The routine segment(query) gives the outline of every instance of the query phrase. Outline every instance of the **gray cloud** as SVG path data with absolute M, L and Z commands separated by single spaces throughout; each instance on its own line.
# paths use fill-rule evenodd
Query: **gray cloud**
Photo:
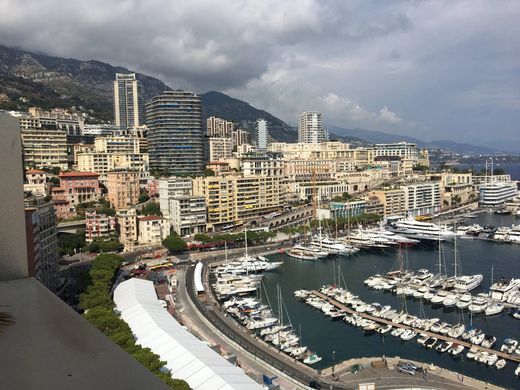
M 293 124 L 301 110 L 323 110 L 327 123 L 345 127 L 363 127 L 417 136 L 427 139 L 454 138 L 460 141 L 479 141 L 496 140 L 498 132 L 506 141 L 518 138 L 520 88 L 520 23 L 520 4 L 513 0 L 504 0 L 499 4 L 482 0 L 432 1 L 321 1 L 317 0 L 252 2 L 243 0 L 214 1 L 204 0 L 183 1 L 157 0 L 72 1 L 42 0 L 37 2 L 4 0 L 0 5 L 0 43 L 59 56 L 100 60 L 127 67 L 161 78 L 173 87 L 192 88 L 200 92 L 215 89 L 230 93 L 268 110 Z

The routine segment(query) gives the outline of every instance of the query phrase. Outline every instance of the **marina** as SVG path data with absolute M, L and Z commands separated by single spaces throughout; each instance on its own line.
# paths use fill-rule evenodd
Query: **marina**
M 283 254 L 266 256 L 272 261 L 285 261 L 277 272 L 266 273 L 263 282 L 270 295 L 280 285 L 294 325 L 302 324 L 302 334 L 307 346 L 324 358 L 316 364 L 317 368 L 329 367 L 340 361 L 368 356 L 394 356 L 429 363 L 508 388 L 517 388 L 519 383 L 515 373 L 518 364 L 510 361 L 498 372 L 496 368 L 470 360 L 466 355 L 469 351 L 466 345 L 464 351 L 456 355 L 425 348 L 416 342 L 407 342 L 388 333 L 382 337 L 348 326 L 342 321 L 326 319 L 323 314 L 301 303 L 292 293 L 297 290 L 304 289 L 318 290 L 323 285 L 331 284 L 337 277 L 334 264 L 341 267 L 347 288 L 366 302 L 377 302 L 384 306 L 389 305 L 395 308 L 401 308 L 402 298 L 391 293 L 367 288 L 364 281 L 371 276 L 395 270 L 396 254 L 394 250 L 362 251 L 354 255 L 334 257 L 311 262 L 291 258 Z M 472 296 L 489 291 L 493 281 L 498 282 L 502 276 L 515 277 L 520 276 L 520 254 L 516 245 L 507 245 L 485 240 L 460 240 L 457 245 L 462 260 L 464 275 L 483 274 L 482 283 L 471 292 Z M 492 317 L 482 313 L 471 314 L 467 309 L 461 313 L 457 304 L 450 307 L 435 307 L 425 303 L 422 309 L 420 299 L 406 298 L 407 312 L 416 316 L 423 310 L 427 318 L 440 318 L 442 322 L 453 324 L 464 323 L 467 328 L 477 328 L 487 335 L 493 335 L 497 339 L 494 347 L 497 351 L 507 338 L 520 339 L 520 321 L 507 314 L 507 308 Z M 410 261 L 411 267 L 417 274 L 419 269 L 434 269 L 438 261 L 438 252 L 430 246 L 416 245 L 408 248 L 404 254 Z M 509 226 L 517 220 L 512 216 L 483 213 L 469 221 L 480 225 Z M 453 251 L 453 243 L 445 243 L 446 252 Z M 453 268 L 453 261 L 450 254 L 447 258 L 448 265 Z M 467 297 L 458 301 L 462 306 Z

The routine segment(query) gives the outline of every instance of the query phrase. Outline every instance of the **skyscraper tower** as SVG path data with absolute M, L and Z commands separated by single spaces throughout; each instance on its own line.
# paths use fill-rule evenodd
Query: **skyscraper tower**
M 326 131 L 323 127 L 322 120 L 322 112 L 304 112 L 300 114 L 298 126 L 298 142 L 305 143 L 317 143 L 326 142 L 328 139 L 328 135 Z
M 201 98 L 192 92 L 177 90 L 175 91 L 166 91 L 152 99 L 146 106 L 146 114 L 148 130 L 148 146 L 150 165 L 150 170 L 170 174 L 188 174 L 199 173 L 203 171 L 204 160 Z
M 260 151 L 266 151 L 267 149 L 268 137 L 268 125 L 266 120 L 264 119 L 258 119 L 257 121 L 256 132 L 257 149 Z
M 136 127 L 144 124 L 145 119 L 144 112 L 144 101 L 141 82 L 136 79 L 136 74 L 120 74 L 118 73 L 114 82 L 114 115 L 115 125 L 122 129 L 127 129 Z

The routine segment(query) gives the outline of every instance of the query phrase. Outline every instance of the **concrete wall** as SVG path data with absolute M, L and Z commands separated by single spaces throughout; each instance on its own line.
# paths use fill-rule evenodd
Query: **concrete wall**
M 22 278 L 28 277 L 28 269 L 23 191 L 23 178 L 22 157 L 21 138 L 18 120 L 0 111 L 0 181 L 1 185 L 0 196 L 0 281 Z

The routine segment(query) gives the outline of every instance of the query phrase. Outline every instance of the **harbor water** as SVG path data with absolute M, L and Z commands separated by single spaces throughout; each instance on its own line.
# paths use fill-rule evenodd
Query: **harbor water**
M 296 333 L 301 331 L 302 343 L 324 359 L 313 367 L 318 369 L 330 366 L 334 363 L 358 357 L 397 356 L 429 363 L 507 388 L 520 388 L 520 381 L 514 374 L 517 364 L 509 361 L 505 369 L 501 370 L 467 359 L 465 355 L 467 351 L 456 357 L 420 346 L 415 340 L 403 341 L 390 335 L 382 336 L 376 333 L 366 334 L 360 329 L 340 321 L 334 321 L 294 297 L 293 292 L 299 289 L 317 289 L 326 284 L 338 283 L 338 265 L 344 280 L 340 283 L 367 303 L 377 302 L 383 305 L 390 305 L 395 309 L 406 308 L 410 314 L 420 315 L 423 307 L 427 318 L 437 318 L 453 324 L 461 322 L 480 329 L 487 334 L 497 336 L 497 341 L 494 348 L 498 349 L 506 338 L 520 339 L 520 321 L 507 314 L 507 309 L 498 315 L 487 317 L 483 314 L 470 315 L 468 311 L 455 308 L 434 308 L 429 304 L 413 298 L 404 299 L 389 292 L 372 290 L 363 283 L 371 275 L 398 269 L 399 265 L 397 250 L 391 250 L 384 252 L 361 252 L 352 256 L 340 256 L 314 261 L 297 260 L 281 253 L 269 256 L 270 261 L 285 261 L 278 271 L 265 273 L 263 285 L 270 299 L 271 306 L 277 311 L 276 290 L 280 285 L 284 302 Z M 520 277 L 520 245 L 498 243 L 474 239 L 458 239 L 457 244 L 462 274 L 484 274 L 484 281 L 471 293 L 487 292 L 492 282 L 492 274 L 495 281 L 501 277 Z M 408 265 L 408 269 L 416 271 L 424 267 L 436 273 L 439 255 L 436 247 L 417 246 L 401 251 Z M 520 223 L 520 218 L 485 213 L 467 223 L 490 224 L 496 226 L 509 226 L 513 223 Z M 449 275 L 453 274 L 454 266 L 453 243 L 444 243 L 445 264 Z

